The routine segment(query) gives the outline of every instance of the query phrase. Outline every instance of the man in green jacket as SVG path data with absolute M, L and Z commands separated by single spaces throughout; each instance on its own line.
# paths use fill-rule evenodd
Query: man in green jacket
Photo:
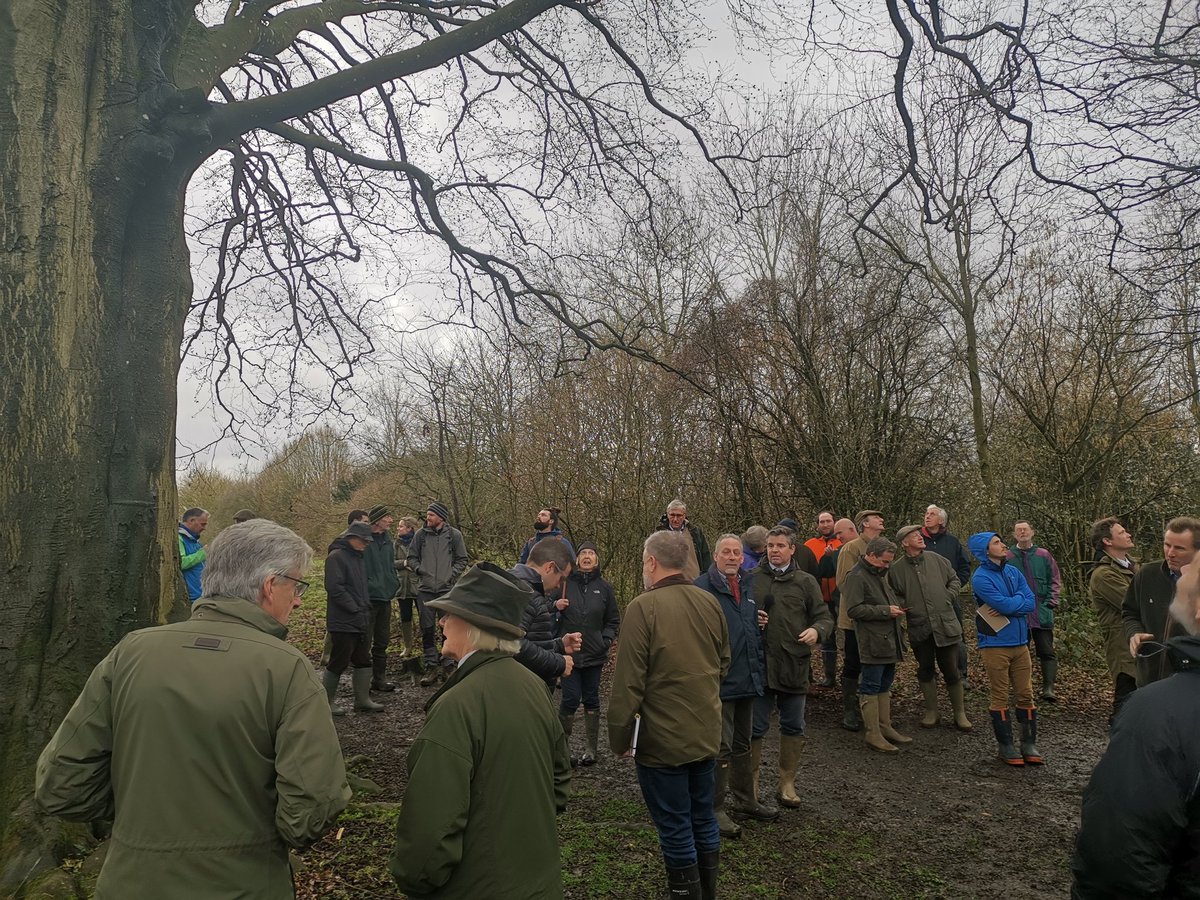
M 389 866 L 397 884 L 409 897 L 472 900 L 562 899 L 563 893 L 555 814 L 566 809 L 571 770 L 566 738 L 543 681 L 514 659 L 523 630 L 519 623 L 532 595 L 524 583 L 489 562 L 468 569 L 447 595 L 428 604 L 442 615 L 443 654 L 458 666 L 426 706 L 428 717 L 408 753 L 408 783 L 396 829 L 396 842 Z
M 389 692 L 396 690 L 395 684 L 386 680 L 387 656 L 391 627 L 391 606 L 399 588 L 399 580 L 395 566 L 395 551 L 389 530 L 395 520 L 386 506 L 376 505 L 369 510 L 368 517 L 373 537 L 364 554 L 367 574 L 367 584 L 370 601 L 370 626 L 373 675 L 370 690 Z
M 715 760 L 721 746 L 722 710 L 719 689 L 731 661 L 727 621 L 715 597 L 693 585 L 685 573 L 694 551 L 688 536 L 676 531 L 656 531 L 643 544 L 643 578 L 647 591 L 634 599 L 626 609 L 613 677 L 608 715 L 610 748 L 616 756 L 634 756 L 641 791 L 659 834 L 672 899 L 714 897 L 719 865 L 720 834 L 714 812 Z
M 1136 665 L 1125 640 L 1122 618 L 1122 604 L 1137 571 L 1137 564 L 1127 554 L 1135 547 L 1132 537 L 1116 517 L 1107 517 L 1094 522 L 1091 527 L 1090 540 L 1098 557 L 1089 580 L 1089 594 L 1095 607 L 1104 645 L 1107 665 L 1114 689 L 1110 725 L 1124 702 L 1136 688 Z
M 101 661 L 38 761 L 36 799 L 45 812 L 75 821 L 113 820 L 111 843 L 96 886 L 96 900 L 152 897 L 158 900 L 205 900 L 236 896 L 283 900 L 294 896 L 287 850 L 309 847 L 327 831 L 350 798 L 340 747 L 324 691 L 306 657 L 285 641 L 287 620 L 307 585 L 301 578 L 313 554 L 300 536 L 270 521 L 257 519 L 223 529 L 209 549 L 203 592 L 188 621 L 131 632 Z

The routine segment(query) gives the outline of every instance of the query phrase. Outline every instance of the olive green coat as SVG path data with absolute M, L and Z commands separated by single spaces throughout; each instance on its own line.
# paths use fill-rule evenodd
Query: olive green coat
M 389 866 L 397 884 L 409 897 L 511 900 L 518 898 L 562 898 L 563 892 L 555 813 L 565 810 L 570 782 L 570 760 L 565 736 L 544 682 L 514 659 L 503 653 L 477 651 L 464 660 L 441 690 L 429 701 L 427 720 L 407 753 L 408 784 L 396 829 L 396 842 Z
M 961 642 L 962 626 L 955 612 L 953 602 L 958 596 L 960 584 L 949 561 L 937 553 L 924 551 L 915 557 L 905 555 L 896 558 L 889 568 L 887 579 L 897 598 L 898 604 L 906 609 L 907 626 L 909 641 L 914 644 L 926 640 L 932 636 L 937 647 L 955 646 Z
M 641 715 L 636 761 L 650 767 L 673 767 L 715 757 L 719 751 L 722 728 L 722 706 L 719 694 L 720 683 L 729 669 L 731 659 L 727 620 L 715 596 L 689 583 L 683 576 L 670 576 L 630 602 L 623 619 L 607 715 L 611 751 L 619 755 L 630 749 L 636 713 Z
M 810 627 L 818 632 L 818 644 L 828 638 L 835 626 L 828 604 L 824 602 L 818 581 L 808 573 L 793 566 L 780 575 L 774 574 L 765 560 L 751 572 L 751 595 L 758 607 L 768 613 L 768 624 L 763 634 L 767 667 L 767 687 L 772 690 L 794 693 L 808 693 L 812 647 L 798 640 L 798 635 Z
M 1136 679 L 1137 675 L 1136 661 L 1129 652 L 1129 643 L 1125 636 L 1122 614 L 1122 606 L 1127 592 L 1137 570 L 1137 564 L 1132 562 L 1129 568 L 1122 567 L 1106 552 L 1097 562 L 1089 579 L 1089 595 L 1096 611 L 1104 644 L 1106 660 L 1110 677 L 1115 682 L 1118 675 L 1123 674 Z
M 308 847 L 327 831 L 350 798 L 341 752 L 324 691 L 306 657 L 282 640 L 287 630 L 257 605 L 241 599 L 206 597 L 196 602 L 189 621 L 131 632 L 98 665 L 37 764 L 36 798 L 46 812 L 76 821 L 113 819 L 112 840 L 94 893 L 98 900 L 152 897 L 156 900 L 213 900 L 239 897 L 281 900 L 294 896 L 287 849 Z
M 889 584 L 885 573 L 881 575 L 863 559 L 846 575 L 841 587 L 841 601 L 850 618 L 854 621 L 860 659 L 863 664 L 886 664 L 899 662 L 904 655 L 900 619 L 891 615 L 886 607 L 899 604 Z

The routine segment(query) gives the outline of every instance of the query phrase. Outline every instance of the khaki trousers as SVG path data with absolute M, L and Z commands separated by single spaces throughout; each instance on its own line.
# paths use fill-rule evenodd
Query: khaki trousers
M 990 689 L 989 706 L 990 710 L 1004 710 L 1008 708 L 1010 691 L 1015 695 L 1015 707 L 1029 709 L 1034 708 L 1032 684 L 1032 664 L 1027 644 L 1015 647 L 990 647 L 981 649 L 980 653 L 988 676 Z

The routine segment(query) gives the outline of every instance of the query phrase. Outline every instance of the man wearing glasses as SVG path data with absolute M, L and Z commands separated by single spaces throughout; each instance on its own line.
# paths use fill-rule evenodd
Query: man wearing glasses
M 96 897 L 174 897 L 209 896 L 292 897 L 288 850 L 308 848 L 326 832 L 350 798 L 341 751 L 322 688 L 307 658 L 284 640 L 291 611 L 298 607 L 312 551 L 300 536 L 271 521 L 256 519 L 224 529 L 210 545 L 201 592 L 188 621 L 136 631 L 126 636 L 98 665 L 37 763 L 36 799 L 45 812 L 78 822 L 112 822 L 110 845 L 95 890 Z
M 334 702 L 340 677 L 351 664 L 355 710 L 365 712 L 381 712 L 385 707 L 371 700 L 369 694 L 373 677 L 372 640 L 371 633 L 372 603 L 369 596 L 368 577 L 364 553 L 375 538 L 371 525 L 365 522 L 356 522 L 331 543 L 326 561 L 324 580 L 327 597 L 327 629 L 330 641 L 330 655 L 322 676 L 332 715 L 339 716 L 346 712 Z

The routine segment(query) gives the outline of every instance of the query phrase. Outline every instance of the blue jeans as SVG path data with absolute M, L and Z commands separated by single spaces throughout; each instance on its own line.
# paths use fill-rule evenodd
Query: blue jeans
M 603 665 L 573 669 L 571 675 L 562 679 L 560 683 L 562 694 L 560 705 L 560 715 L 573 716 L 579 707 L 581 699 L 586 710 L 600 711 L 599 689 Z
M 873 664 L 863 663 L 859 684 L 858 694 L 863 695 L 876 695 L 886 693 L 890 690 L 895 678 L 896 670 L 896 664 Z
M 802 694 L 774 691 L 768 688 L 763 695 L 755 699 L 754 709 L 753 738 L 758 739 L 763 737 L 769 729 L 772 710 L 778 705 L 781 734 L 787 736 L 799 736 L 805 733 L 806 694 Z
M 658 832 L 661 848 L 666 866 L 672 869 L 685 868 L 697 863 L 697 851 L 717 850 L 720 845 L 719 829 L 713 810 L 715 788 L 714 759 L 707 759 L 676 767 L 650 767 L 637 763 L 638 781 L 652 820 Z

